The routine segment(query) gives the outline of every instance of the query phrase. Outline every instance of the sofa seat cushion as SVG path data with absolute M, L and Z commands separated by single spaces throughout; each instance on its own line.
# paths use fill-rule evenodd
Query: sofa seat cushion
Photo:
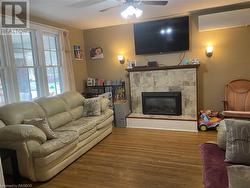
M 87 132 L 95 127 L 96 123 L 96 121 L 91 119 L 85 118 L 87 117 L 83 117 L 75 121 L 69 123 L 63 126 L 56 129 L 56 131 L 65 131 L 69 130 L 78 132 L 79 135 L 81 135 L 85 133 L 86 132 Z
M 114 118 L 112 115 L 111 117 L 110 117 L 106 120 L 103 122 L 99 124 L 98 123 L 96 127 L 97 129 L 98 130 L 99 130 L 103 128 L 108 126 L 109 125 L 113 122 Z
M 96 127 L 95 127 L 90 130 L 86 132 L 79 136 L 79 140 L 78 138 L 79 142 L 80 142 L 86 139 L 92 135 L 96 132 Z
M 96 124 L 97 125 L 103 122 L 109 118 L 109 117 L 113 116 L 113 110 L 109 109 L 107 109 L 104 113 L 98 116 L 93 116 L 83 117 L 87 120 L 94 121 Z
M 226 117 L 235 118 L 245 118 L 250 119 L 250 111 L 223 111 L 223 115 Z
M 50 140 L 48 140 L 43 144 L 39 147 L 34 150 L 32 154 L 33 154 L 34 157 L 44 157 L 64 147 L 65 147 L 70 144 L 77 140 L 79 136 L 77 132 L 75 131 L 55 131 L 56 134 L 58 138 Z

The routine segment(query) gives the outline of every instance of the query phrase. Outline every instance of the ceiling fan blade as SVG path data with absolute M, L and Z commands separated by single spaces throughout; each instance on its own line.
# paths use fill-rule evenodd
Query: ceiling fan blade
M 106 8 L 99 11 L 100 12 L 104 12 L 109 10 L 112 9 L 122 6 L 120 5 L 122 4 L 118 5 Z
M 168 1 L 141 1 L 142 4 L 147 5 L 159 5 L 164 6 L 168 4 Z
M 72 7 L 76 7 L 80 8 L 87 7 L 97 4 L 107 1 L 108 0 L 87 0 L 83 1 L 84 0 L 77 2 L 70 5 Z

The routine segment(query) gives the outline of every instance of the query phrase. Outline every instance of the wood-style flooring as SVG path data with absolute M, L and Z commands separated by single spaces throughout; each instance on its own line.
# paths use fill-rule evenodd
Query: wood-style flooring
M 43 183 L 33 183 L 32 187 L 43 188 L 199 188 L 203 187 L 202 178 L 202 166 L 199 151 L 199 145 L 207 141 L 216 141 L 216 132 L 212 131 L 195 133 L 156 130 L 142 129 L 122 129 L 114 128 L 113 133 L 69 166 L 50 181 Z M 28 181 L 23 181 L 23 183 L 32 183 Z

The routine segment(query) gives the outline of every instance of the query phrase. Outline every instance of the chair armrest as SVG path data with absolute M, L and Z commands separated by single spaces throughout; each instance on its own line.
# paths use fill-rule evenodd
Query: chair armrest
M 0 128 L 0 142 L 3 141 L 16 141 L 31 140 L 35 140 L 41 142 L 39 143 L 44 143 L 46 140 L 46 136 L 43 131 L 36 127 L 32 125 L 18 124 L 20 125 L 11 125 Z

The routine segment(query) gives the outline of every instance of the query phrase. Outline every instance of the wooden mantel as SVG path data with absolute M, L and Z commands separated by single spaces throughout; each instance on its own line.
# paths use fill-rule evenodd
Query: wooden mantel
M 181 65 L 167 66 L 151 67 L 145 66 L 135 67 L 131 69 L 126 69 L 126 71 L 131 72 L 149 71 L 160 70 L 176 69 L 182 69 L 197 68 L 201 65 L 199 64 L 193 64 L 191 65 Z

